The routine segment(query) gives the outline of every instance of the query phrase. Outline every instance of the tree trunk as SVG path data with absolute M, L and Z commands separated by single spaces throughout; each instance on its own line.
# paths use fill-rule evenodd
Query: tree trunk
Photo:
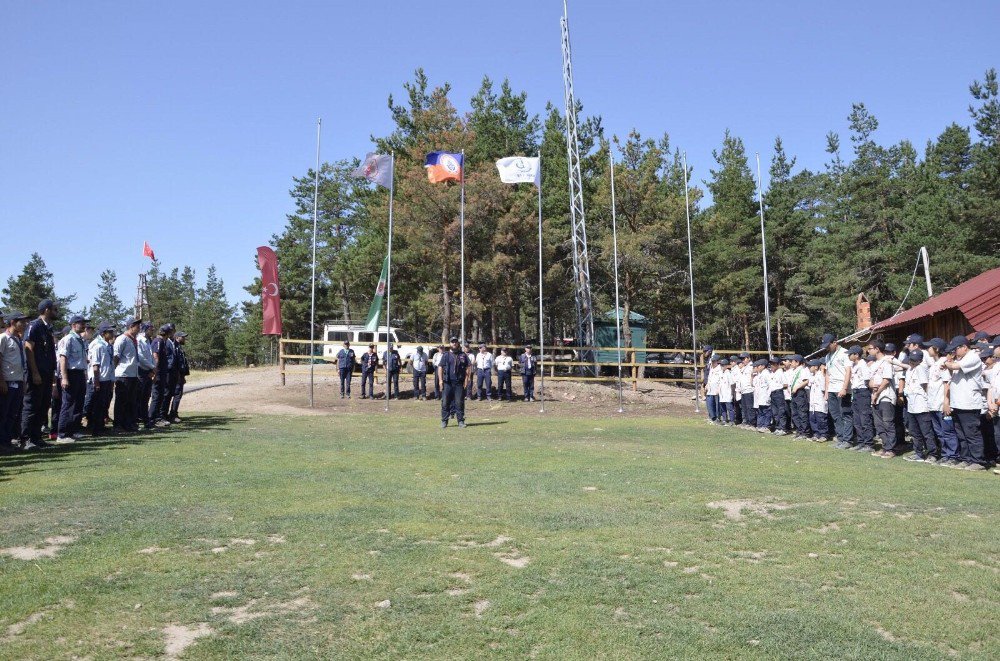
M 784 348 L 782 330 L 781 319 L 780 315 L 776 315 L 777 317 L 775 321 L 776 326 L 775 328 L 777 336 L 778 348 L 783 352 Z M 780 289 L 776 295 L 776 310 L 780 310 L 782 303 Z
M 351 319 L 349 304 L 349 294 L 346 282 L 343 278 L 339 281 L 340 287 L 340 294 L 343 312 L 345 321 L 349 323 Z
M 749 351 L 750 347 L 750 341 L 749 320 L 747 315 L 743 315 L 742 320 L 743 335 L 744 345 L 744 351 Z

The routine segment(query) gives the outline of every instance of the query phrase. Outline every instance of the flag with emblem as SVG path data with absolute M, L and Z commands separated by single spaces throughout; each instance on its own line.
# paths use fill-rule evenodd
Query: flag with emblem
M 351 176 L 357 178 L 362 178 L 386 188 L 390 188 L 392 181 L 392 156 L 374 153 L 368 153 L 360 166 L 351 172 Z
M 427 154 L 425 164 L 429 181 L 433 183 L 438 183 L 448 181 L 463 181 L 463 155 L 460 153 L 454 153 L 439 151 Z
M 518 157 L 501 158 L 495 162 L 502 182 L 510 184 L 525 183 L 532 183 L 540 187 L 540 170 L 538 157 Z
M 373 300 L 368 313 L 365 329 L 366 331 L 377 332 L 379 323 L 381 308 L 386 292 L 389 262 L 389 256 L 384 259 L 381 273 L 376 288 Z

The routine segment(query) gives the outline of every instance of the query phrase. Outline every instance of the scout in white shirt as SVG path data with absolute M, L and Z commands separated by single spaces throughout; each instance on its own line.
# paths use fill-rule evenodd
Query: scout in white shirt
M 749 354 L 740 354 L 741 364 L 737 369 L 739 370 L 738 391 L 739 404 L 742 415 L 742 427 L 749 429 L 756 427 L 756 410 L 754 400 L 754 388 L 753 384 L 754 370 Z
M 826 388 L 830 415 L 833 419 L 835 435 L 839 442 L 836 447 L 844 449 L 850 446 L 853 438 L 853 425 L 850 406 L 849 381 L 850 362 L 847 355 L 847 351 L 836 342 L 833 335 L 828 333 L 824 335 L 821 341 L 821 348 L 828 352 L 825 358 L 826 377 L 827 381 Z
M 733 407 L 734 393 L 734 380 L 731 366 L 728 359 L 724 359 L 720 361 L 721 369 L 719 387 L 719 403 L 720 409 L 719 416 L 723 425 L 726 426 L 734 424 L 735 420 Z
M 829 441 L 830 436 L 828 409 L 828 402 L 825 390 L 825 368 L 823 359 L 815 359 L 808 362 L 811 377 L 809 389 L 809 421 L 813 439 L 818 442 Z
M 90 344 L 88 354 L 90 365 L 84 408 L 84 413 L 87 418 L 87 428 L 92 435 L 97 436 L 104 434 L 106 427 L 106 423 L 114 390 L 115 373 L 112 342 L 115 335 L 115 329 L 110 323 L 102 322 L 97 329 L 97 334 Z
M 851 393 L 851 407 L 854 436 L 853 443 L 847 449 L 871 452 L 874 448 L 875 424 L 871 401 L 871 394 L 868 383 L 870 373 L 870 369 L 863 355 L 865 351 L 858 345 L 853 345 L 848 352 L 849 359 L 851 363 L 848 376 Z
M 809 426 L 809 417 L 808 388 L 811 375 L 807 367 L 803 364 L 804 360 L 800 354 L 793 354 L 788 360 L 790 366 L 786 373 L 786 379 L 788 383 L 788 390 L 791 406 L 792 422 L 796 433 L 794 438 L 806 438 L 810 435 Z
M 778 436 L 787 434 L 788 420 L 787 409 L 784 397 L 786 385 L 783 372 L 780 368 L 780 361 L 775 358 L 769 359 L 768 372 L 770 393 L 771 413 L 775 428 L 773 433 Z
M 914 439 L 913 454 L 905 458 L 911 461 L 923 461 L 929 463 L 936 463 L 938 458 L 938 450 L 934 435 L 929 402 L 929 374 L 923 350 L 911 350 L 907 358 L 909 366 L 905 376 L 906 397 L 908 410 L 914 420 L 911 429 Z
M 472 399 L 481 399 L 491 400 L 492 380 L 492 371 L 494 359 L 493 354 L 489 352 L 485 344 L 480 344 L 479 353 L 475 355 L 476 383 L 476 387 L 477 395 Z
M 17 451 L 13 444 L 14 440 L 20 437 L 24 393 L 28 371 L 23 339 L 28 316 L 13 311 L 3 316 L 6 329 L 0 336 L 0 455 L 11 454 Z
M 934 338 L 923 344 L 931 363 L 928 368 L 928 397 L 934 433 L 942 455 L 938 464 L 947 467 L 953 467 L 960 462 L 957 438 L 950 413 L 946 415 L 944 411 L 951 379 L 951 373 L 945 366 L 946 359 L 944 353 L 948 343 L 940 338 Z
M 957 467 L 975 471 L 985 469 L 986 460 L 984 442 L 980 425 L 980 416 L 986 404 L 982 386 L 983 363 L 979 355 L 969 348 L 967 339 L 963 336 L 955 336 L 945 351 L 955 354 L 955 358 L 946 362 L 944 366 L 952 372 L 952 378 L 946 410 L 949 404 L 959 445 L 959 453 L 962 461 Z
M 768 432 L 771 423 L 770 400 L 770 382 L 767 367 L 768 361 L 764 359 L 759 359 L 753 363 L 754 374 L 753 378 L 754 394 L 754 405 L 756 409 L 757 432 Z
M 722 369 L 719 365 L 719 359 L 713 355 L 704 387 L 705 391 L 706 404 L 708 415 L 708 422 L 713 425 L 717 420 L 719 416 L 719 397 L 721 373 Z
M 869 384 L 875 424 L 876 433 L 882 441 L 883 450 L 872 454 L 884 458 L 892 458 L 896 456 L 896 451 L 899 440 L 895 421 L 896 417 L 896 404 L 897 398 L 893 376 L 892 357 L 885 353 L 886 346 L 881 340 L 874 340 L 868 344 L 869 352 L 876 358 L 870 369 Z
M 498 399 L 502 400 L 506 397 L 507 401 L 512 401 L 512 372 L 513 358 L 509 355 L 509 351 L 506 347 L 501 350 L 501 355 L 496 358 L 494 362 L 498 378 L 498 385 L 497 389 L 498 395 Z

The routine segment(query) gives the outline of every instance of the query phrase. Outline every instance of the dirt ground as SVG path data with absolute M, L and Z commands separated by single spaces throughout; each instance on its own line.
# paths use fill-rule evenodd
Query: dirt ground
M 360 376 L 356 375 L 352 383 L 352 399 L 339 398 L 339 379 L 334 367 L 317 364 L 315 371 L 314 408 L 309 408 L 309 375 L 307 366 L 288 367 L 285 386 L 281 386 L 279 373 L 276 367 L 219 370 L 194 374 L 188 383 L 182 405 L 182 412 L 219 412 L 312 415 L 384 411 L 384 384 L 376 383 L 376 400 L 360 400 Z M 589 383 L 545 380 L 545 412 L 566 415 L 584 415 L 597 418 L 617 413 L 618 401 L 614 382 Z M 672 384 L 640 380 L 637 391 L 633 391 L 629 382 L 625 382 L 623 393 L 625 415 L 696 415 L 692 391 Z M 468 401 L 466 408 L 469 417 L 479 414 L 540 414 L 540 403 Z M 390 407 L 409 412 L 419 408 L 437 412 L 437 401 L 413 401 L 409 375 L 405 373 L 400 376 L 402 399 L 390 401 Z M 515 377 L 514 392 L 520 393 L 520 379 Z M 536 378 L 536 398 L 541 383 Z

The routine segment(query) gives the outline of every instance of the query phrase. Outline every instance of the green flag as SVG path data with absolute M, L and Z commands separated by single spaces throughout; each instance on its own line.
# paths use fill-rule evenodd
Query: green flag
M 377 332 L 382 305 L 386 290 L 386 284 L 388 273 L 388 255 L 383 262 L 381 273 L 368 314 L 365 330 L 368 331 Z

